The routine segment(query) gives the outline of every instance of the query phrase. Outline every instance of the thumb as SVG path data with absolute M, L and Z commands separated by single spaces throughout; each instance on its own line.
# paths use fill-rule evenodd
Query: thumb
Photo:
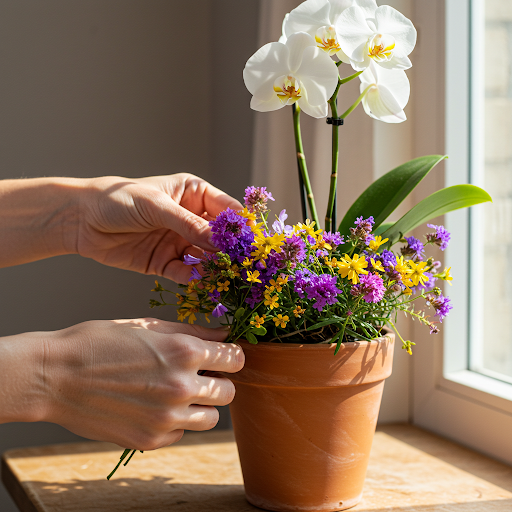
M 159 227 L 169 229 L 176 232 L 192 245 L 195 245 L 207 251 L 215 252 L 217 249 L 211 240 L 211 232 L 208 221 L 181 206 L 177 203 L 165 193 L 160 193 L 152 205 L 154 223 Z

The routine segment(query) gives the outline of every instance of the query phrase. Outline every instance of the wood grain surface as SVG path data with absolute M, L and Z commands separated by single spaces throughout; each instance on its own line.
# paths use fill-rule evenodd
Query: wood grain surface
M 11 450 L 5 454 L 2 463 L 2 480 L 22 512 L 137 512 L 141 511 L 162 512 L 246 512 L 260 510 L 245 501 L 241 474 L 236 447 L 230 430 L 198 434 L 188 433 L 179 444 L 152 452 L 137 453 L 127 467 L 121 467 L 110 482 L 105 478 L 120 457 L 121 450 L 114 445 L 103 443 L 83 443 Z M 512 468 L 411 426 L 394 425 L 379 428 L 374 440 L 363 500 L 353 511 L 420 512 L 512 512 Z

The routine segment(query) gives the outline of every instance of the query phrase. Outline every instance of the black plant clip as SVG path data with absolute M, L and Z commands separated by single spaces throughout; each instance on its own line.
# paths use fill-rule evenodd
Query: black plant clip
M 338 126 L 340 126 L 344 124 L 344 120 L 345 119 L 341 118 L 328 117 L 326 120 L 327 124 Z

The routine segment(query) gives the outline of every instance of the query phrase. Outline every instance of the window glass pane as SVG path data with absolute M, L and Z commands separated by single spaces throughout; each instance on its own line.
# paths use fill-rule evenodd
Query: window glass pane
M 481 167 L 483 171 L 483 185 L 493 198 L 493 204 L 487 204 L 475 213 L 472 234 L 475 238 L 473 244 L 483 239 L 482 262 L 478 256 L 478 250 L 472 258 L 472 277 L 481 279 L 480 297 L 471 298 L 481 307 L 472 308 L 472 315 L 482 315 L 483 320 L 481 332 L 472 341 L 471 369 L 512 382 L 512 0 L 472 0 L 484 3 L 480 7 L 486 12 L 480 27 L 474 25 L 473 29 L 478 32 L 484 44 L 484 51 L 473 53 L 471 65 L 485 72 L 481 85 L 474 88 L 473 109 L 480 109 L 481 114 L 472 116 L 473 122 L 483 122 L 481 127 L 476 126 L 473 130 L 473 144 L 481 145 Z M 474 137 L 477 132 L 484 137 Z

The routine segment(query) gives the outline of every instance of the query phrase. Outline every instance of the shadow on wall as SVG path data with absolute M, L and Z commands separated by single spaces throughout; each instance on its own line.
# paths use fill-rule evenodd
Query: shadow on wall
M 200 0 L 190 3 L 173 0 L 67 2 L 63 0 L 49 0 L 39 5 L 24 0 L 0 5 L 0 101 L 0 179 L 46 176 L 94 177 L 104 175 L 120 175 L 132 178 L 177 172 L 190 172 L 206 179 L 232 195 L 241 196 L 250 175 L 252 152 L 252 119 L 248 104 L 250 97 L 242 82 L 242 68 L 256 46 L 258 0 L 247 0 L 242 3 L 232 0 Z M 90 319 L 134 318 L 148 315 L 174 321 L 173 309 L 149 310 L 148 305 L 155 278 L 106 267 L 77 256 L 67 256 L 0 270 L 0 336 L 36 330 L 55 330 Z M 51 423 L 0 425 L 0 453 L 13 447 L 72 441 L 80 438 Z M 0 489 L 0 510 L 7 512 L 17 510 L 4 492 Z M 228 410 L 222 413 L 219 428 L 230 428 Z

